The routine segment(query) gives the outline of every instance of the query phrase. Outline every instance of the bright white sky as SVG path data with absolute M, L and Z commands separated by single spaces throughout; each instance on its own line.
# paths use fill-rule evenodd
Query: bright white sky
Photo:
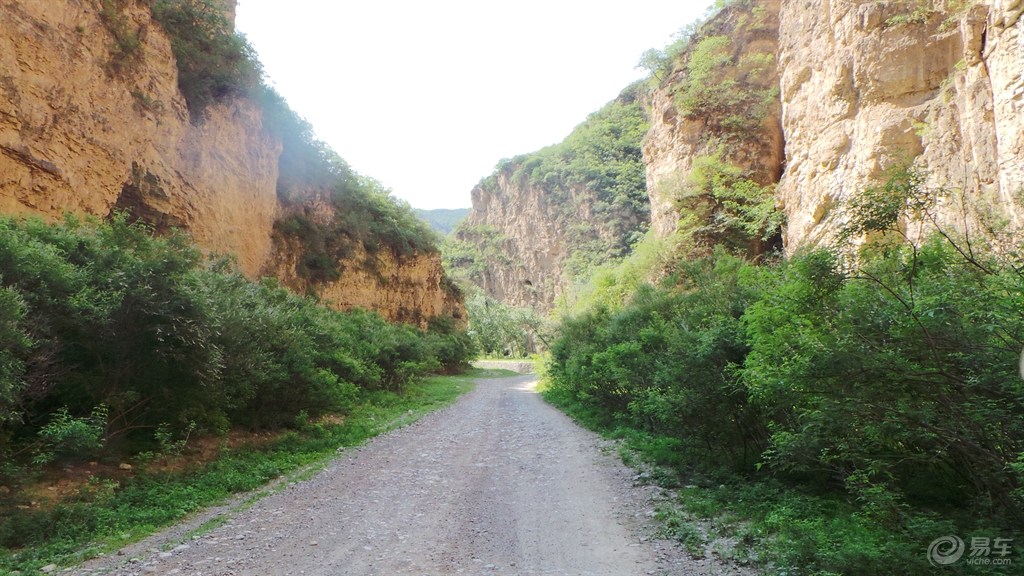
M 239 0 L 236 25 L 255 47 L 270 81 L 296 111 L 312 123 L 318 137 L 328 143 L 358 172 L 376 178 L 417 209 L 470 207 L 470 189 L 502 159 L 558 142 L 591 113 L 616 97 L 620 90 L 644 74 L 634 66 L 645 49 L 666 46 L 674 32 L 702 15 L 712 0 Z

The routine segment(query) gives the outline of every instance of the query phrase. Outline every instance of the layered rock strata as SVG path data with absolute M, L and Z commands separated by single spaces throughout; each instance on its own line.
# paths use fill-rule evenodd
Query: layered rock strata
M 185 229 L 206 252 L 236 254 L 240 269 L 249 277 L 286 269 L 294 255 L 272 241 L 274 222 L 291 210 L 278 199 L 279 161 L 283 144 L 264 127 L 262 108 L 245 98 L 212 106 L 201 124 L 193 124 L 178 85 L 177 69 L 169 37 L 153 19 L 147 2 L 132 0 L 105 3 L 101 1 L 0 0 L 0 213 L 39 217 L 53 221 L 70 212 L 105 217 L 118 209 L 129 210 L 161 229 Z M 370 265 L 363 259 L 344 264 L 351 274 L 334 283 L 312 287 L 340 308 L 356 306 L 378 311 L 390 320 L 414 319 L 422 325 L 429 317 L 462 309 L 442 287 L 439 254 L 422 254 L 402 260 L 385 253 L 371 263 L 383 271 L 382 275 L 359 272 Z M 110 9 L 121 27 L 140 41 L 129 55 L 119 49 L 110 22 Z

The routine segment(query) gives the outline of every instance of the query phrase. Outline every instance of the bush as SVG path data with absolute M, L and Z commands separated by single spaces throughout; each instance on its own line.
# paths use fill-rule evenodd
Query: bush
M 401 390 L 410 379 L 427 373 L 463 367 L 475 352 L 463 331 L 440 320 L 430 332 L 388 323 L 374 313 L 333 311 L 279 287 L 275 281 L 250 282 L 225 261 L 205 262 L 185 235 L 156 238 L 144 224 L 129 224 L 127 215 L 121 213 L 107 223 L 84 224 L 72 218 L 59 225 L 0 218 L 0 381 L 0 451 L 6 459 L 35 453 L 42 462 L 68 448 L 97 447 L 97 441 L 146 440 L 163 427 L 223 432 L 233 425 L 260 428 L 291 425 L 299 414 L 345 413 L 362 390 Z
M 640 431 L 677 440 L 676 462 L 684 466 L 700 465 L 746 469 L 755 465 L 768 435 L 757 409 L 752 407 L 734 368 L 741 365 L 748 349 L 740 318 L 747 304 L 756 301 L 761 291 L 751 279 L 757 276 L 750 265 L 721 251 L 717 256 L 685 265 L 686 283 L 682 290 L 642 287 L 633 295 L 631 303 L 615 313 L 605 308 L 564 320 L 552 348 L 548 372 L 552 388 L 609 415 L 606 421 L 619 423 Z
M 928 568 L 914 552 L 944 533 L 1010 535 L 1024 524 L 1024 417 L 1019 370 L 1020 349 L 1024 344 L 1024 276 L 1019 254 L 994 252 L 940 228 L 927 239 L 911 243 L 903 233 L 907 213 L 934 222 L 929 212 L 936 195 L 922 188 L 923 176 L 910 167 L 891 169 L 888 180 L 849 203 L 843 240 L 871 238 L 858 253 L 848 244 L 843 251 L 815 250 L 757 267 L 719 246 L 711 256 L 684 264 L 659 287 L 642 286 L 617 306 L 601 306 L 562 320 L 548 360 L 549 398 L 591 424 L 622 436 L 652 460 L 670 466 L 691 482 L 726 478 L 748 488 L 775 479 L 788 491 L 752 513 L 763 528 L 761 559 L 776 561 L 779 572 L 802 567 L 853 574 L 883 573 L 893 557 L 907 558 L 908 573 L 928 573 Z M 792 510 L 793 502 L 807 496 L 824 505 L 818 512 Z
M 157 0 L 152 7 L 153 18 L 165 29 L 171 38 L 171 46 L 177 61 L 179 87 L 186 100 L 193 123 L 200 123 L 210 105 L 248 94 L 262 83 L 262 69 L 253 49 L 245 39 L 235 33 L 215 0 Z

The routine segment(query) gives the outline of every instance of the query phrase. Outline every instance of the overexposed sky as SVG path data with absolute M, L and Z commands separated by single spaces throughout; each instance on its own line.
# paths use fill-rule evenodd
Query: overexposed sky
M 312 123 L 318 137 L 328 143 L 358 172 L 376 178 L 416 208 L 469 208 L 471 188 L 502 159 L 559 142 L 579 123 L 644 73 L 634 66 L 645 49 L 666 46 L 674 32 L 703 14 L 711 0 L 239 0 L 236 26 L 254 46 L 271 82 L 298 113 Z

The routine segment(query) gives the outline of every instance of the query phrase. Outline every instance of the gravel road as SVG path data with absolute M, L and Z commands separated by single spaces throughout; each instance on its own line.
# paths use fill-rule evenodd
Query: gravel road
M 528 375 L 497 379 L 483 379 L 454 405 L 381 437 L 337 459 L 312 480 L 296 483 L 257 502 L 252 508 L 232 514 L 225 525 L 171 550 L 158 551 L 159 536 L 117 560 L 122 566 L 86 565 L 87 570 L 112 569 L 113 574 L 256 575 L 530 574 L 584 574 L 605 575 L 718 573 L 722 567 L 691 559 L 671 542 L 649 540 L 653 487 L 633 487 L 631 474 L 596 435 L 580 428 L 562 413 L 546 404 L 533 389 L 535 377 Z

